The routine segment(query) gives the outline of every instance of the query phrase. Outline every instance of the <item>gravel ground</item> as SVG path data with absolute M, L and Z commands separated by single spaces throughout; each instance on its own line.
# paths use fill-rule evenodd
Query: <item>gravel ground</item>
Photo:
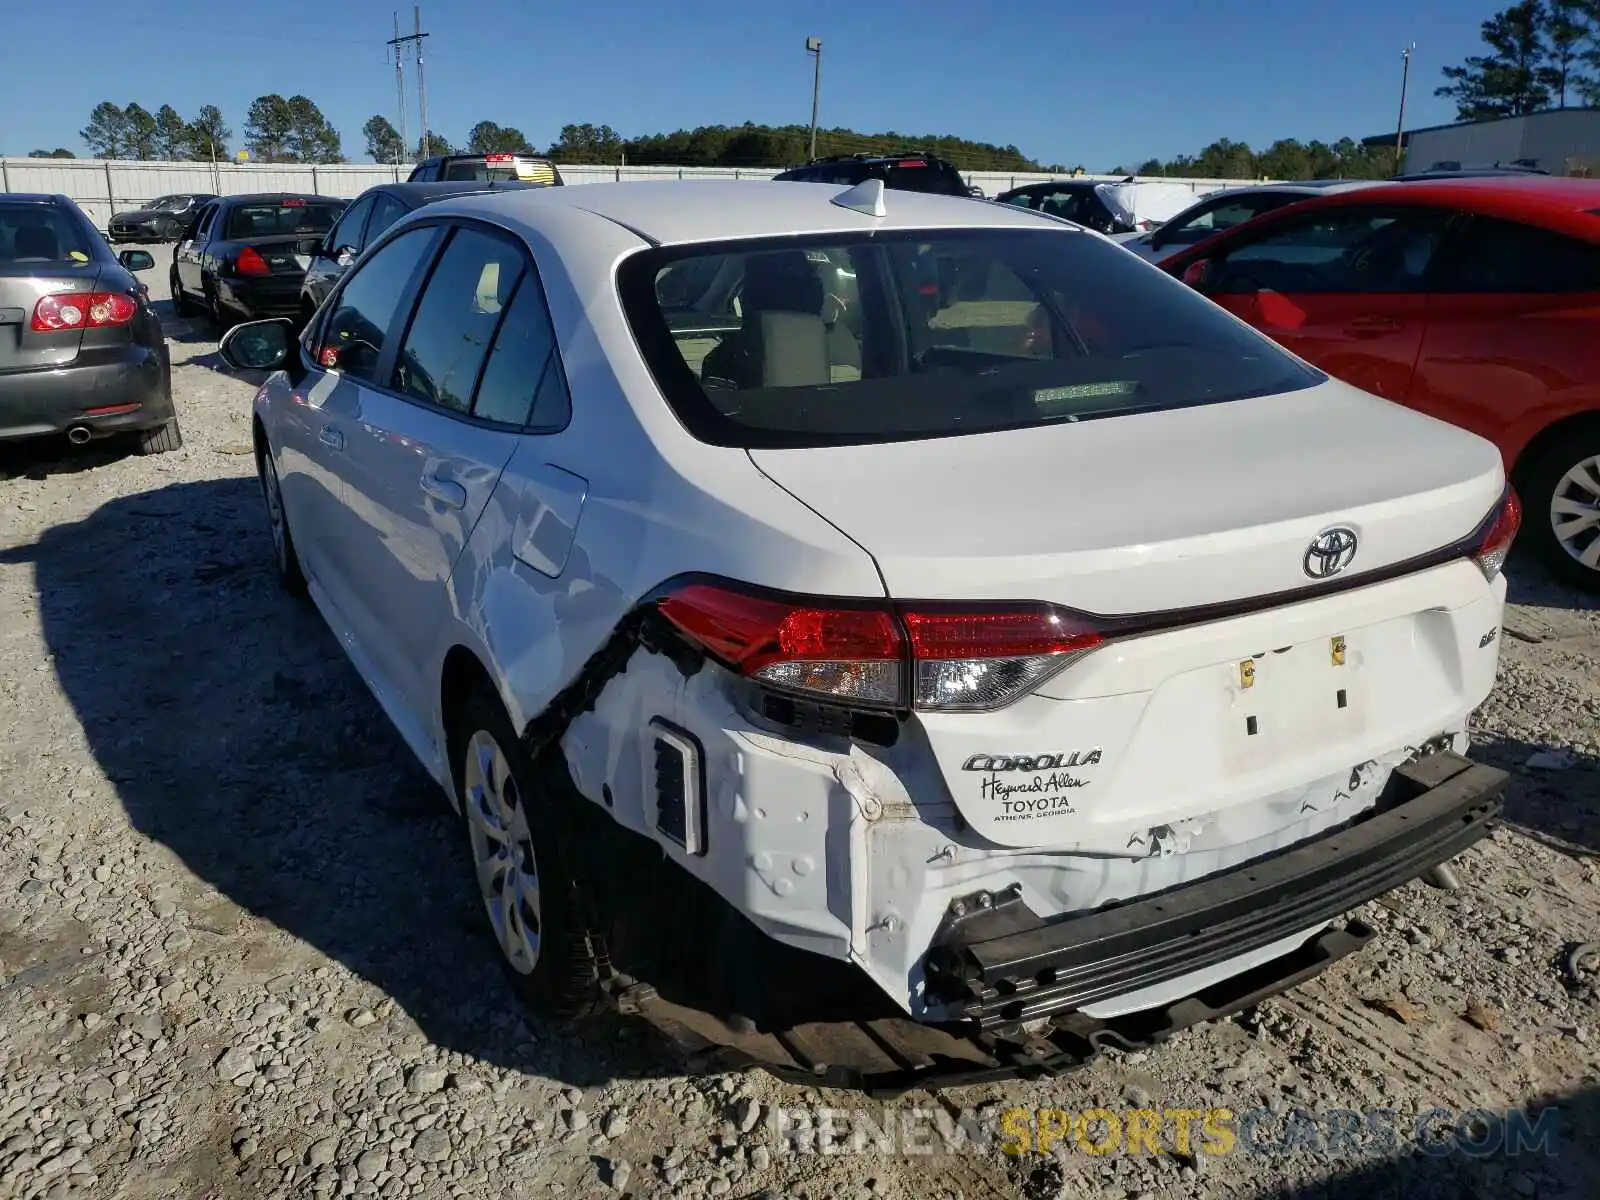
M 250 382 L 222 374 L 206 331 L 168 316 L 185 450 L 144 460 L 97 446 L 9 447 L 0 452 L 0 1109 L 0 1198 L 83 1196 L 127 1198 L 669 1196 L 954 1197 L 1561 1196 L 1592 1196 L 1597 1154 L 1580 1136 L 1600 1129 L 1600 1010 L 1592 981 L 1563 974 L 1565 949 L 1600 936 L 1599 618 L 1587 602 L 1516 563 L 1501 686 L 1478 717 L 1478 755 L 1515 771 L 1506 826 L 1458 862 L 1461 891 L 1405 887 L 1362 913 L 1382 934 L 1365 952 L 1247 1016 L 1190 1031 L 1155 1052 L 1111 1056 L 1068 1078 L 906 1097 L 901 1108 L 979 1108 L 989 1128 L 1006 1106 L 1274 1109 L 1278 1137 L 1287 1111 L 1392 1108 L 1403 1131 L 1419 1111 L 1555 1104 L 1561 1111 L 1559 1153 L 1485 1157 L 1351 1150 L 1323 1153 L 1303 1135 L 1284 1154 L 1086 1154 L 1069 1142 L 1048 1156 L 794 1153 L 773 1133 L 776 1109 L 880 1111 L 858 1097 L 817 1095 L 759 1075 L 696 1076 L 647 1029 L 618 1019 L 576 1032 L 543 1027 L 514 1009 L 480 920 L 459 831 L 314 614 L 275 588 L 249 450 Z M 150 285 L 164 295 L 165 253 Z

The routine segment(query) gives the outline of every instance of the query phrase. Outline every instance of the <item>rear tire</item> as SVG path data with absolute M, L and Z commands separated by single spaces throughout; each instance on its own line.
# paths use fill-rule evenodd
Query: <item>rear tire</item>
M 226 307 L 220 300 L 213 288 L 208 287 L 205 291 L 206 312 L 210 323 L 219 337 L 229 329 L 234 324 Z
M 1523 537 L 1552 573 L 1563 581 L 1584 590 L 1600 592 L 1600 425 L 1589 425 L 1551 442 L 1522 472 Z
M 462 810 L 473 876 L 504 966 L 516 993 L 538 1014 L 567 1022 L 593 1015 L 604 1006 L 601 985 L 602 941 L 587 919 L 587 907 L 561 806 L 570 801 L 543 786 L 498 698 L 480 685 L 469 694 L 455 722 L 451 745 L 453 779 Z
M 277 474 L 270 450 L 263 443 L 258 457 L 258 476 L 267 512 L 274 557 L 275 575 L 284 591 L 297 599 L 307 596 L 307 586 L 293 541 Z
M 140 431 L 137 435 L 137 450 L 140 455 L 152 455 L 173 452 L 181 449 L 183 442 L 180 426 L 175 416 L 159 427 Z
M 187 297 L 183 290 L 177 273 L 175 269 L 169 273 L 169 290 L 174 310 L 177 316 L 188 318 L 195 316 L 197 312 L 196 306 Z

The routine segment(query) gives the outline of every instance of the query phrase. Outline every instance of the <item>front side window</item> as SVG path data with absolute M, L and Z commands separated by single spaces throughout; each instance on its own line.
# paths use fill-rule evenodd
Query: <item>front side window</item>
M 1274 227 L 1270 233 L 1222 254 L 1217 278 L 1209 290 L 1214 294 L 1250 294 L 1266 289 L 1288 294 L 1392 294 L 1425 291 L 1430 266 L 1450 220 L 1449 214 L 1426 209 L 1383 209 L 1364 206 L 1326 208 Z
M 337 368 L 350 377 L 375 384 L 375 376 L 386 336 L 410 280 L 433 243 L 437 232 L 435 228 L 418 228 L 398 235 L 356 268 L 337 295 L 321 331 L 316 356 L 321 366 Z
M 1253 219 L 1257 216 L 1292 201 L 1293 197 L 1266 196 L 1235 197 L 1213 203 L 1189 217 L 1177 219 L 1160 229 L 1157 240 L 1161 244 L 1189 245 Z
M 457 228 L 427 281 L 395 363 L 392 389 L 422 402 L 460 413 L 469 413 L 475 385 L 504 310 L 524 269 L 524 254 L 508 241 L 468 228 Z
M 375 198 L 371 218 L 367 226 L 365 237 L 370 242 L 408 211 L 402 203 L 386 193 L 381 193 Z
M 873 443 L 1069 422 L 1239 399 L 1312 386 L 1324 378 L 1172 279 L 1154 272 L 1116 246 L 1065 228 L 1034 230 L 943 230 L 789 239 L 780 244 L 719 243 L 644 251 L 626 260 L 618 273 L 623 303 L 648 365 L 671 406 L 695 436 L 717 444 L 759 447 Z M 720 258 L 734 279 L 731 305 L 715 287 L 703 313 L 663 305 L 657 282 L 688 260 Z
M 363 247 L 363 227 L 373 207 L 373 199 L 369 197 L 359 200 L 345 211 L 326 243 L 335 253 L 346 248 L 358 254 Z

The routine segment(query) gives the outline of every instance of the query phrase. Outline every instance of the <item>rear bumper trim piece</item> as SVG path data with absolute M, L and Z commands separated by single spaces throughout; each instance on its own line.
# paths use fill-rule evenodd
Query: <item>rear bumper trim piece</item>
M 962 1017 L 988 1031 L 1009 1028 L 1178 978 L 1326 922 L 1413 879 L 1483 838 L 1500 810 L 1507 773 L 1440 751 L 1398 768 L 1377 807 L 1346 826 L 1282 853 L 1155 895 L 1090 914 L 1040 920 L 1014 897 L 951 922 L 926 959 L 930 994 L 959 1007 Z

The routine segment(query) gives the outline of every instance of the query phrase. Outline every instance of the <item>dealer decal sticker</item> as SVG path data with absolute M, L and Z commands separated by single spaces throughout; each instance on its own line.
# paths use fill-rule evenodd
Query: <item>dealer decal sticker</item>
M 1096 749 L 1020 756 L 974 754 L 963 763 L 963 770 L 985 773 L 979 787 L 982 800 L 999 804 L 1001 811 L 993 818 L 1000 822 L 1014 822 L 1075 813 L 1071 792 L 1087 785 L 1089 781 L 1071 773 L 1067 768 L 1091 766 L 1101 761 L 1103 751 Z

